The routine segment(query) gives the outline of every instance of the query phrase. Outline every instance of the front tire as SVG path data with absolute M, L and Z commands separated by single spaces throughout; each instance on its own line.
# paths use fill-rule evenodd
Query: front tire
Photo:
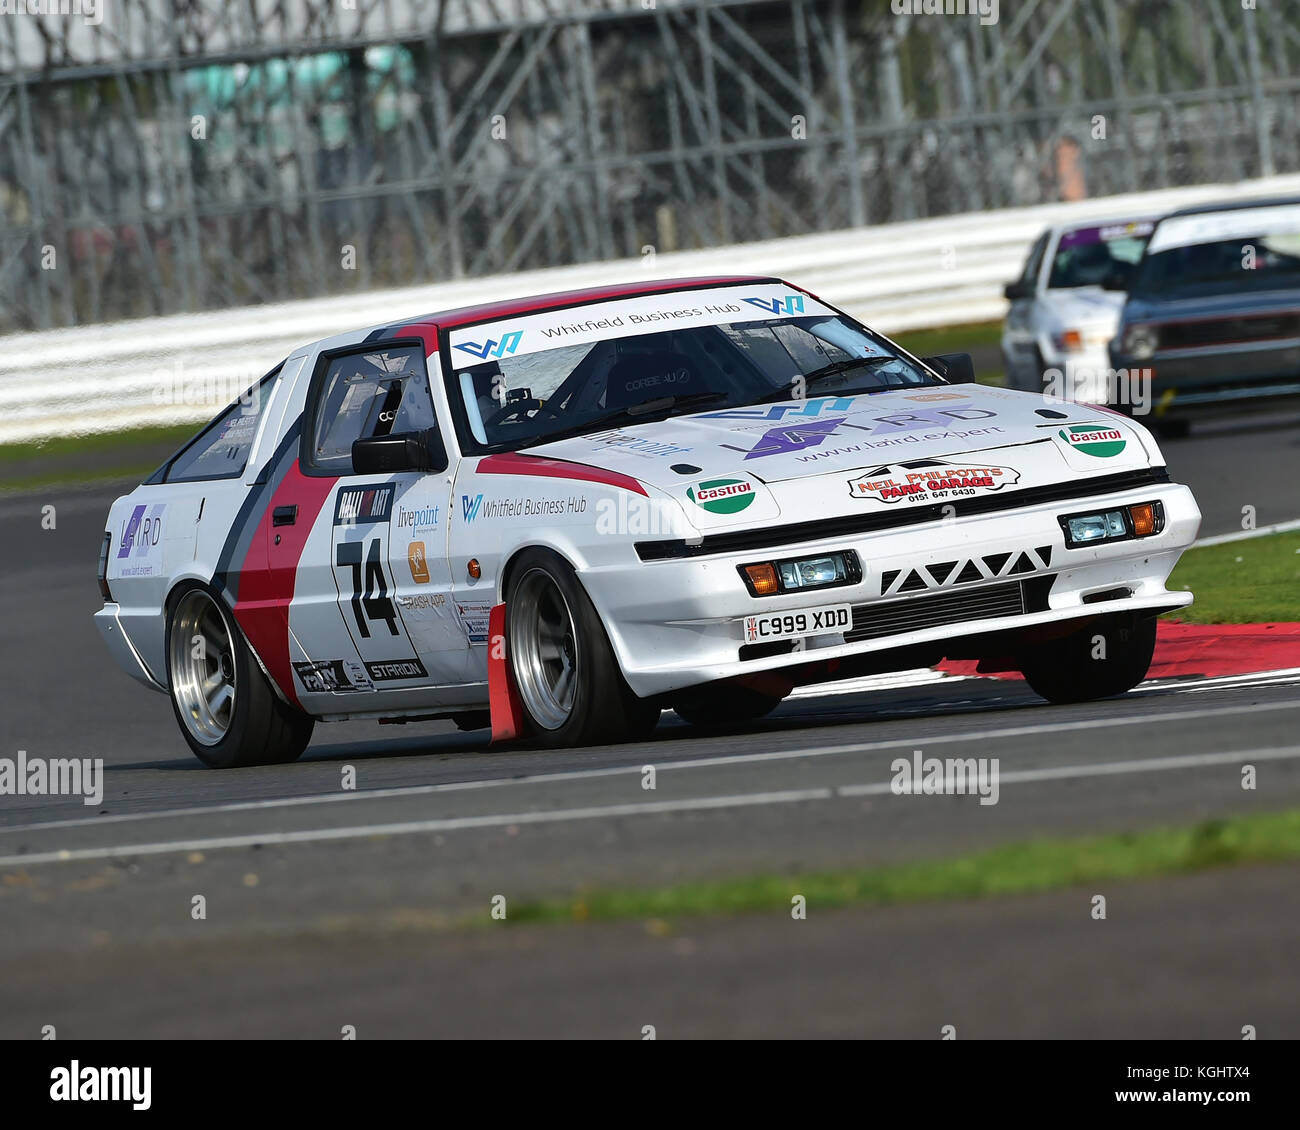
M 511 671 L 533 739 L 545 746 L 554 748 L 616 743 L 647 738 L 659 719 L 660 708 L 637 697 L 627 685 L 599 617 L 567 561 L 547 549 L 524 550 L 512 569 L 506 600 L 506 634 Z
M 1134 620 L 1115 620 L 1081 629 L 1065 637 L 1035 646 L 1021 658 L 1021 669 L 1029 686 L 1042 697 L 1055 704 L 1077 703 L 1124 693 L 1140 683 L 1146 676 L 1152 660 L 1156 636 L 1156 617 L 1145 617 Z
M 187 588 L 176 597 L 168 618 L 166 647 L 171 702 L 182 733 L 194 754 L 209 768 L 231 768 L 294 762 L 308 746 L 315 720 L 281 701 L 250 651 L 224 603 L 202 587 Z

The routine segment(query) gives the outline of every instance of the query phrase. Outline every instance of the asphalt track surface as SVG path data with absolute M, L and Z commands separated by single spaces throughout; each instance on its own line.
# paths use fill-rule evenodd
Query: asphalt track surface
M 1016 681 L 916 679 L 868 694 L 847 685 L 792 698 L 761 726 L 701 739 L 668 714 L 649 743 L 562 753 L 489 745 L 446 724 L 320 726 L 308 754 L 296 765 L 217 774 L 200 768 L 176 733 L 168 704 L 112 667 L 89 618 L 98 604 L 93 565 L 112 491 L 99 488 L 0 499 L 3 568 L 0 757 L 103 757 L 108 768 L 103 803 L 91 809 L 76 798 L 0 797 L 0 962 L 9 973 L 0 982 L 0 1037 L 35 1038 L 48 1023 L 63 1037 L 308 1036 L 453 1036 L 603 1036 L 636 1039 L 651 1024 L 660 1036 L 937 1036 L 948 1023 L 962 1036 L 1238 1037 L 1247 1023 L 1263 1036 L 1299 1036 L 1300 866 L 1279 864 L 977 902 L 829 911 L 810 905 L 806 922 L 782 913 L 682 922 L 525 926 L 491 921 L 489 905 L 575 891 L 935 858 L 1034 836 L 1133 830 L 1300 804 L 1300 673 L 1149 683 L 1120 699 L 1074 707 L 1047 707 Z M 1165 445 L 1174 477 L 1193 485 L 1206 515 L 1205 535 L 1240 529 L 1242 506 L 1253 506 L 1259 526 L 1300 517 L 1295 484 L 1300 429 L 1246 424 Z M 927 756 L 1000 758 L 1000 802 L 890 794 L 891 761 L 919 749 Z M 482 929 L 444 931 L 438 925 L 456 914 L 482 915 Z M 57 506 L 57 529 L 41 530 L 41 506 Z M 1257 766 L 1258 788 L 1241 789 L 1242 764 Z M 1106 921 L 1089 916 L 1094 894 L 1107 895 Z M 356 791 L 341 789 L 344 767 L 356 768 Z M 643 789 L 643 766 L 656 766 L 656 789 Z M 190 917 L 195 895 L 206 898 L 207 918 Z

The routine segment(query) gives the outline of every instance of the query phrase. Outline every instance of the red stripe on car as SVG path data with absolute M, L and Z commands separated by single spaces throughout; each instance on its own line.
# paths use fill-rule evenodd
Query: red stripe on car
M 247 639 L 286 699 L 301 706 L 294 688 L 289 646 L 289 607 L 294 595 L 298 567 L 306 541 L 322 508 L 338 481 L 336 477 L 303 476 L 296 459 L 272 494 L 258 524 L 242 568 L 234 614 Z M 278 506 L 297 506 L 296 520 L 293 525 L 272 526 L 272 513 Z
M 637 479 L 621 473 L 563 460 L 515 453 L 503 453 L 484 457 L 478 464 L 478 473 L 557 478 L 592 482 L 620 488 L 648 497 L 648 493 Z

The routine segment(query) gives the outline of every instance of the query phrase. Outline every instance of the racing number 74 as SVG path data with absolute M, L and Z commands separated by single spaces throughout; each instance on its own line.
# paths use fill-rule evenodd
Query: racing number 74
M 363 542 L 342 542 L 336 546 L 336 565 L 350 567 L 352 574 L 352 589 L 351 604 L 358 627 L 363 637 L 370 638 L 371 634 L 367 621 L 383 620 L 387 623 L 391 636 L 399 635 L 394 606 L 389 596 L 381 558 L 381 539 L 374 538 L 369 541 L 363 562 Z M 363 563 L 365 586 L 363 592 Z

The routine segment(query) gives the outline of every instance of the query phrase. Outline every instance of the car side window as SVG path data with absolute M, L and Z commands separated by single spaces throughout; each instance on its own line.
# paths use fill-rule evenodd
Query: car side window
M 1037 282 L 1050 234 L 1046 232 L 1040 236 L 1031 249 L 1019 283 L 1031 292 L 1037 290 Z
M 168 463 L 159 481 L 174 482 L 203 481 L 238 477 L 243 473 L 261 418 L 261 410 L 269 398 L 281 368 L 277 367 L 250 388 L 208 425 Z
M 371 348 L 330 357 L 317 381 L 315 407 L 312 415 L 305 462 L 312 469 L 333 474 L 352 474 L 352 444 L 359 439 L 424 431 L 437 426 L 422 347 L 412 344 Z

